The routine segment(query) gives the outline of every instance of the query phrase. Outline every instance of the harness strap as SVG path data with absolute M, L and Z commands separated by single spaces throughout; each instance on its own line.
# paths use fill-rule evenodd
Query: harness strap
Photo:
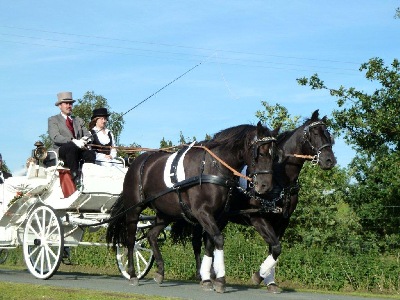
M 188 147 L 184 147 L 180 149 L 179 149 L 177 153 L 172 162 L 170 172 L 171 175 L 170 176 L 172 184 L 176 184 L 178 181 L 177 175 L 177 171 L 178 167 L 177 166 L 180 159 L 187 148 Z
M 143 180 L 144 166 L 149 158 L 156 152 L 149 154 L 144 160 L 140 166 L 139 179 L 139 187 L 140 197 L 144 202 L 145 197 L 143 187 Z
M 232 187 L 236 185 L 236 183 L 233 179 L 220 177 L 215 175 L 202 174 L 201 176 L 195 176 L 184 180 L 176 184 L 172 187 L 165 190 L 153 196 L 144 199 L 141 203 L 143 205 L 153 201 L 162 196 L 179 189 L 183 189 L 191 187 L 197 185 L 201 183 L 208 183 L 215 184 L 226 187 Z
M 223 165 L 235 175 L 235 176 L 242 177 L 247 180 L 247 181 L 252 182 L 252 179 L 249 177 L 242 174 L 230 166 L 225 162 L 209 149 L 207 147 L 203 146 L 192 146 L 195 148 L 201 148 L 208 152 L 208 153 Z

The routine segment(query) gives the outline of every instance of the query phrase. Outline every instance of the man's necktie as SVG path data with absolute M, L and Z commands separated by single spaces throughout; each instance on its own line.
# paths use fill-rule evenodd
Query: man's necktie
M 75 138 L 75 134 L 73 126 L 73 122 L 71 118 L 69 117 L 67 117 L 66 120 L 66 125 L 71 132 L 74 138 Z

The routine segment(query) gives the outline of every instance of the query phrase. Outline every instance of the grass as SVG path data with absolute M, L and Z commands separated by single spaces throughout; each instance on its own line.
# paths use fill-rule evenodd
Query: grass
M 73 300 L 77 299 L 86 300 L 115 300 L 120 299 L 143 300 L 147 300 L 154 299 L 156 300 L 173 299 L 177 298 L 172 298 L 153 296 L 148 296 L 128 293 L 130 294 L 92 291 L 77 289 L 71 289 L 65 288 L 44 286 L 31 284 L 27 284 L 0 282 L 0 300 L 19 300 L 23 299 L 32 300 Z

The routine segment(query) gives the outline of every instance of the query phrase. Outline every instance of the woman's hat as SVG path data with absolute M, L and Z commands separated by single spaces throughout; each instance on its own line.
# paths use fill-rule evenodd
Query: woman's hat
M 93 114 L 91 118 L 91 120 L 92 120 L 97 117 L 102 117 L 106 116 L 106 117 L 110 116 L 110 112 L 109 114 L 106 108 L 98 108 L 93 110 Z
M 56 101 L 55 106 L 57 106 L 62 103 L 65 102 L 69 102 L 74 103 L 75 101 L 72 97 L 72 92 L 61 92 L 57 94 L 57 99 L 58 97 L 57 103 Z

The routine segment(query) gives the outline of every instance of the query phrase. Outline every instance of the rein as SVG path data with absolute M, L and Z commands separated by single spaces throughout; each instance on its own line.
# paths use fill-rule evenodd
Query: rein
M 194 148 L 200 148 L 205 150 L 206 151 L 214 158 L 228 169 L 235 175 L 241 177 L 250 182 L 252 182 L 252 178 L 251 178 L 240 173 L 230 166 L 225 162 L 209 149 L 207 147 L 203 146 L 197 146 L 195 145 L 191 147 Z M 176 149 L 177 147 L 188 146 L 190 146 L 186 144 L 181 144 L 183 145 L 165 148 L 157 149 L 147 148 L 143 148 L 137 147 L 139 148 L 125 147 L 113 147 L 115 148 L 130 153 L 128 152 L 135 153 L 133 152 L 150 151 L 162 151 L 173 152 L 173 149 Z M 101 148 L 111 148 L 111 146 L 101 146 Z M 89 147 L 93 144 L 88 144 Z
M 92 144 L 88 144 L 88 146 L 95 146 L 98 148 L 103 148 L 107 149 L 112 148 L 123 151 L 129 153 L 139 152 L 144 151 L 160 151 L 173 152 L 177 147 L 190 146 L 186 144 L 182 144 L 178 146 L 174 146 L 170 147 L 157 149 L 137 147 L 123 147 L 101 146 Z M 229 170 L 236 176 L 241 177 L 250 182 L 254 181 L 252 178 L 241 173 L 236 170 L 230 166 L 207 147 L 195 145 L 191 148 L 198 148 L 203 149 L 211 155 L 215 159 L 219 162 Z M 265 138 L 258 139 L 252 142 L 250 146 L 259 146 L 271 142 L 276 142 L 276 139 L 273 137 L 263 137 Z M 264 170 L 260 171 L 256 171 L 252 172 L 252 176 L 259 174 L 272 174 L 272 171 L 268 170 Z
M 195 148 L 199 148 L 203 149 L 209 153 L 209 154 L 223 165 L 228 169 L 235 175 L 243 178 L 250 182 L 252 182 L 252 178 L 240 173 L 230 166 L 225 162 L 209 149 L 207 147 L 203 146 L 192 146 Z
M 323 126 L 327 125 L 323 122 L 321 121 L 317 121 L 305 126 L 304 130 L 303 139 L 303 143 L 307 142 L 316 153 L 315 155 L 311 155 L 293 154 L 286 154 L 286 156 L 300 158 L 311 161 L 312 165 L 317 165 L 319 162 L 319 157 L 321 153 L 321 150 L 327 147 L 332 147 L 332 143 L 327 143 L 323 145 L 317 149 L 312 145 L 310 140 L 309 137 L 309 129 L 314 127 L 323 125 Z

